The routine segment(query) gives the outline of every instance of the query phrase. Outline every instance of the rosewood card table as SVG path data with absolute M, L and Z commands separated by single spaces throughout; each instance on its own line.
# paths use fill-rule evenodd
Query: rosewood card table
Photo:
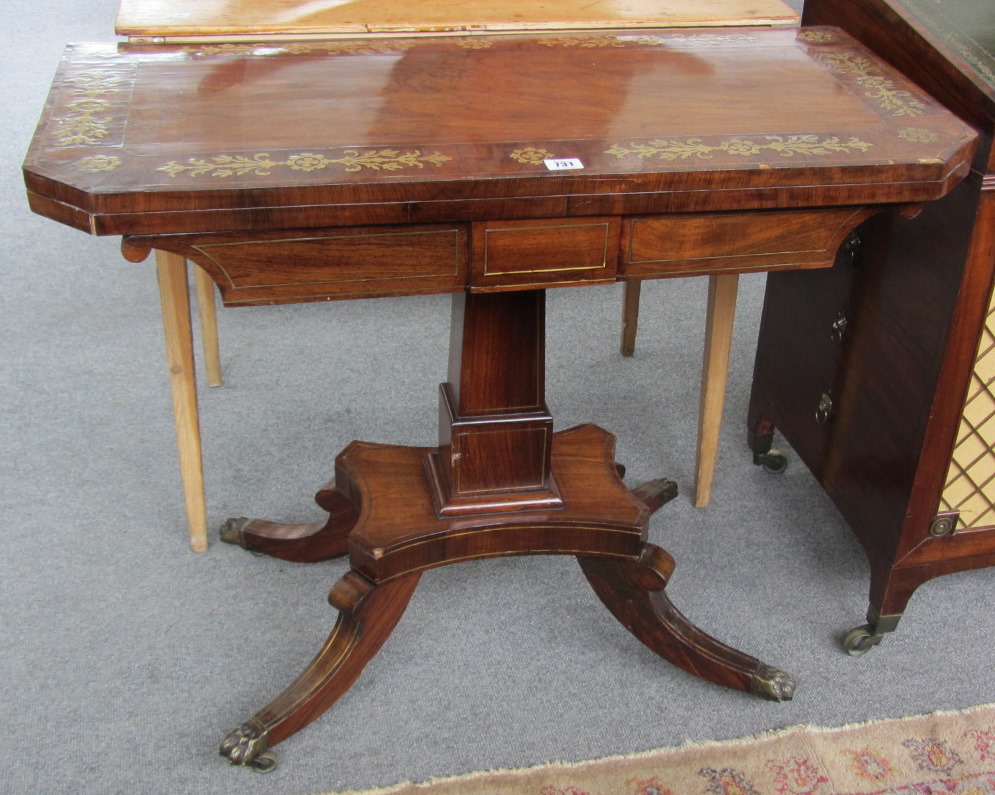
M 295 683 L 226 738 L 220 749 L 232 762 L 266 768 L 273 763 L 268 750 L 322 713 L 346 691 L 398 622 L 424 570 L 464 560 L 519 554 L 572 554 L 604 604 L 637 637 L 668 661 L 711 682 L 781 700 L 794 692 L 791 677 L 703 633 L 677 611 L 664 593 L 674 559 L 646 539 L 650 515 L 677 492 L 670 480 L 626 487 L 609 432 L 588 424 L 555 433 L 544 399 L 544 295 L 548 287 L 607 284 L 619 279 L 827 267 L 854 226 L 878 212 L 904 211 L 947 194 L 966 174 L 976 144 L 974 131 L 838 30 L 828 29 L 600 32 L 191 46 L 75 45 L 67 49 L 23 170 L 32 209 L 92 234 L 122 235 L 124 254 L 137 263 L 155 249 L 178 255 L 159 269 L 168 283 L 190 258 L 210 273 L 228 306 L 442 292 L 453 293 L 449 379 L 441 386 L 439 443 L 424 449 L 354 441 L 336 459 L 334 477 L 316 496 L 328 518 L 305 526 L 236 518 L 223 531 L 226 540 L 288 560 L 313 561 L 348 553 L 351 568 L 328 596 L 340 614 L 326 644 Z
M 749 419 L 755 450 L 767 448 L 774 428 L 783 434 L 833 499 L 867 553 L 871 576 L 867 623 L 854 628 L 843 641 L 849 652 L 861 655 L 896 628 L 912 594 L 922 584 L 940 575 L 995 565 L 995 307 L 992 288 L 995 267 L 995 7 L 991 0 L 806 0 L 805 23 L 840 25 L 888 60 L 982 133 L 971 175 L 946 199 L 929 205 L 911 222 L 881 215 L 859 231 L 861 242 L 848 262 L 804 280 L 780 273 L 769 278 Z
M 518 0 L 463 0 L 457 3 L 428 0 L 359 0 L 318 4 L 304 0 L 226 0 L 220 3 L 197 0 L 121 0 L 115 31 L 135 43 L 242 43 L 265 40 L 289 41 L 332 37 L 343 41 L 408 34 L 498 33 L 576 29 L 620 29 L 737 26 L 797 26 L 800 16 L 780 0 L 639 0 L 622 4 L 600 0 L 559 0 L 549 3 L 523 3 Z M 191 546 L 197 551 L 208 549 L 206 515 L 196 383 L 190 334 L 190 312 L 184 289 L 163 295 L 164 322 L 174 398 L 177 438 Z M 738 278 L 735 273 L 710 274 L 694 500 L 698 507 L 706 506 L 710 498 L 724 398 Z M 222 384 L 213 281 L 202 268 L 193 268 L 201 327 L 205 375 L 209 387 Z M 634 353 L 641 280 L 625 281 L 621 349 L 625 356 Z M 160 250 L 158 260 L 177 256 Z

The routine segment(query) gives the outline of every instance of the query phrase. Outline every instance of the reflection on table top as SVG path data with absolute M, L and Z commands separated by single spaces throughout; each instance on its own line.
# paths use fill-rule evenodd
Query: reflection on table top
M 791 191 L 793 205 L 923 200 L 960 173 L 974 134 L 943 108 L 837 30 L 713 30 L 533 34 L 228 45 L 74 45 L 68 49 L 25 166 L 30 191 L 59 203 L 63 212 L 83 212 L 72 224 L 101 233 L 151 233 L 149 213 L 205 212 L 294 206 L 308 209 L 317 226 L 320 207 L 363 205 L 392 213 L 353 223 L 404 223 L 411 202 L 448 203 L 588 196 L 567 214 L 704 210 L 719 200 L 724 208 L 778 206 L 778 192 Z M 606 200 L 640 196 L 644 210 L 608 208 Z M 551 170 L 546 160 L 576 159 L 573 169 Z

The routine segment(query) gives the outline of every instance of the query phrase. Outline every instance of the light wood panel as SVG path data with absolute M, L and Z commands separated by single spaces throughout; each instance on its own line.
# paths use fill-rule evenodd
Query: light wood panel
M 116 33 L 133 38 L 188 38 L 203 41 L 207 37 L 234 39 L 339 35 L 420 31 L 435 34 L 450 32 L 710 26 L 737 25 L 790 26 L 798 23 L 798 14 L 781 0 L 615 0 L 536 2 L 517 0 L 461 0 L 457 2 L 394 0 L 322 0 L 307 2 L 300 0 L 123 0 L 116 23 Z

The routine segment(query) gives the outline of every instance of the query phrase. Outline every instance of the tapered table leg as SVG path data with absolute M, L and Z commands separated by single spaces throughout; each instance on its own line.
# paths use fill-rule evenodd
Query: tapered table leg
M 215 287 L 211 277 L 201 268 L 194 264 L 193 268 L 203 347 L 206 381 L 209 387 L 221 386 L 222 382 L 216 310 Z
M 707 307 L 705 345 L 700 395 L 699 428 L 697 446 L 694 503 L 697 508 L 707 507 L 710 501 L 725 395 L 738 289 L 738 274 L 709 275 L 709 289 Z
M 622 330 L 620 346 L 620 353 L 624 356 L 633 356 L 638 327 L 639 308 L 642 282 L 638 280 L 630 280 L 623 283 L 622 322 Z
M 191 546 L 196 552 L 208 549 L 202 458 L 190 312 L 189 286 L 185 259 L 181 256 L 157 250 L 156 261 L 168 364 L 171 384 L 179 459 Z

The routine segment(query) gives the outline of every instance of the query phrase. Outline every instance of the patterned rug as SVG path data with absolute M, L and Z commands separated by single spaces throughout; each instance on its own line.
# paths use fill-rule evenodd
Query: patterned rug
M 687 746 L 573 764 L 551 764 L 528 769 L 479 773 L 417 784 L 409 783 L 361 793 L 374 795 L 995 795 L 995 704 L 964 710 L 836 728 L 796 727 L 736 741 Z

